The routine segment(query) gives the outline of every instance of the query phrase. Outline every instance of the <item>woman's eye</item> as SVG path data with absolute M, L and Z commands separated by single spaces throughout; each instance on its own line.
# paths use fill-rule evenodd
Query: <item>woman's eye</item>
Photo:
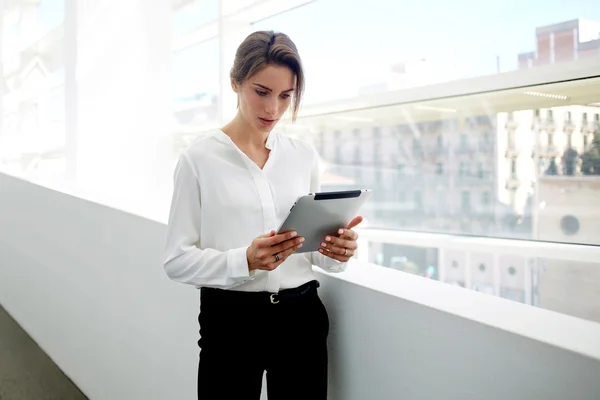
M 280 98 L 286 99 L 290 97 L 290 95 L 288 94 L 284 94 L 280 96 L 282 97 Z
M 258 91 L 257 89 L 256 93 L 260 96 L 263 96 L 267 95 L 267 92 L 263 91 Z

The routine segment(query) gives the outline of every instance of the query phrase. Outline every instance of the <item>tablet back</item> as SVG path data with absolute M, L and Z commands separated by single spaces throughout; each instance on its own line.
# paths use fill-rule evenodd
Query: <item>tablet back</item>
M 296 253 L 317 251 L 327 235 L 338 236 L 337 231 L 341 228 L 345 228 L 354 217 L 358 215 L 359 210 L 370 197 L 372 192 L 368 190 L 355 190 L 351 191 L 325 192 L 300 196 L 279 229 L 278 233 L 296 230 L 299 236 L 306 238 L 303 245 Z

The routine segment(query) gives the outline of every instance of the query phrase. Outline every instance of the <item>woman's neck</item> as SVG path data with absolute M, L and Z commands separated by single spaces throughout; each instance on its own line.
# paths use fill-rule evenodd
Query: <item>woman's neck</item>
M 240 147 L 264 148 L 270 132 L 262 132 L 252 128 L 238 113 L 235 118 L 221 129 L 226 134 L 231 138 L 234 143 Z

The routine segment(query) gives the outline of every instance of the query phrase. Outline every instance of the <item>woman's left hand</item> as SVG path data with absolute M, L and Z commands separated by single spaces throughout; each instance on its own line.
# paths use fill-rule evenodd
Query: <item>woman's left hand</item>
M 327 236 L 319 249 L 319 252 L 333 259 L 343 262 L 347 262 L 355 253 L 358 246 L 357 244 L 358 234 L 351 229 L 355 227 L 363 221 L 363 217 L 357 216 L 351 221 L 347 227 L 338 231 L 339 236 Z

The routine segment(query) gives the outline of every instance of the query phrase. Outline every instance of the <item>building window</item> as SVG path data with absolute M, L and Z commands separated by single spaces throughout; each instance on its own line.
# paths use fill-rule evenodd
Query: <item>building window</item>
M 405 202 L 405 192 L 401 191 L 399 192 L 398 193 L 398 201 L 402 203 Z
M 466 134 L 461 134 L 460 139 L 460 147 L 462 150 L 466 150 L 467 149 L 468 139 Z
M 437 148 L 441 150 L 443 146 L 443 139 L 442 135 L 438 135 L 437 138 Z
M 466 166 L 464 162 L 460 162 L 459 165 L 459 176 L 465 176 L 466 174 Z
M 548 145 L 551 146 L 555 143 L 553 143 L 554 135 L 552 133 L 548 133 L 547 135 L 548 141 Z
M 536 117 L 540 117 L 540 111 L 539 109 L 535 109 L 534 112 L 534 116 Z
M 413 155 L 420 155 L 421 151 L 421 143 L 420 138 L 413 138 L 413 144 L 412 142 L 413 151 Z
M 361 159 L 360 154 L 361 156 L 360 148 L 361 150 L 360 135 L 360 130 L 356 128 L 353 132 L 354 148 L 354 163 L 356 164 L 360 164 Z
M 489 205 L 491 201 L 491 193 L 488 191 L 484 191 L 482 194 L 482 204 L 485 205 Z
M 417 209 L 421 209 L 422 207 L 422 199 L 421 192 L 419 191 L 415 191 L 414 194 L 414 208 Z
M 461 196 L 461 201 L 462 211 L 465 212 L 469 211 L 470 209 L 470 192 L 466 191 L 462 191 Z
M 583 136 L 583 143 L 585 149 L 588 145 L 588 136 L 589 135 L 585 134 Z
M 553 110 L 547 110 L 547 119 L 551 121 L 553 120 Z
M 567 122 L 571 122 L 571 119 L 572 115 L 570 111 L 567 111 L 565 114 L 565 119 Z
M 379 165 L 381 162 L 382 157 L 381 150 L 381 135 L 380 128 L 378 127 L 374 127 L 373 130 L 373 163 Z
M 341 131 L 339 130 L 335 130 L 334 133 L 334 163 L 339 164 L 341 163 Z
M 478 163 L 477 172 L 479 178 L 483 178 L 484 176 L 484 168 L 482 163 L 480 162 Z
M 596 122 L 600 122 L 600 114 L 596 113 L 594 115 L 594 121 Z
M 587 123 L 588 117 L 587 113 L 583 113 L 582 117 L 582 121 L 584 124 Z
M 517 164 L 515 159 L 512 159 L 511 162 L 511 175 L 512 177 L 516 176 L 517 168 Z
M 437 163 L 436 166 L 436 174 L 439 175 L 443 175 L 444 172 L 443 163 Z

